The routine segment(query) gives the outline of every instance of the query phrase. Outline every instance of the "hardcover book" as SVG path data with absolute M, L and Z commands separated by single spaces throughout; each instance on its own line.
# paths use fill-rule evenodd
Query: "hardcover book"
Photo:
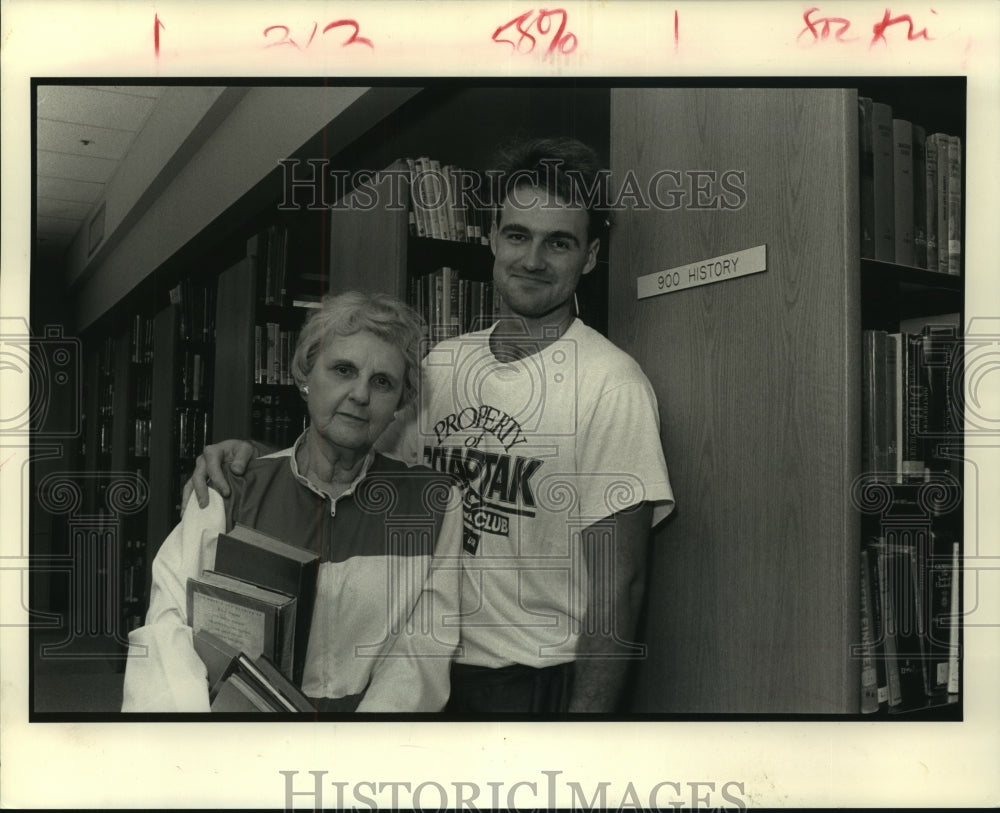
M 187 584 L 187 612 L 189 625 L 195 633 L 204 630 L 216 635 L 228 644 L 254 658 L 264 655 L 275 662 L 286 675 L 291 675 L 296 611 L 295 600 L 292 596 L 206 569 L 199 577 L 189 578 Z
M 914 258 L 914 201 L 913 152 L 912 147 L 913 129 L 911 121 L 896 118 L 892 120 L 893 136 L 893 165 L 894 263 L 912 266 L 916 264 Z
M 875 101 L 872 106 L 872 133 L 875 243 L 875 259 L 887 262 L 895 262 L 895 212 L 893 182 L 894 174 L 893 162 L 894 152 L 892 107 Z
M 208 671 L 210 704 L 213 712 L 314 712 L 315 708 L 309 699 L 263 655 L 253 659 L 210 632 L 202 630 L 194 635 L 194 648 L 205 664 Z
M 293 545 L 238 523 L 230 532 L 218 536 L 214 571 L 292 596 L 296 599 L 296 617 L 292 677 L 295 682 L 301 682 L 305 659 L 318 577 L 319 554 Z

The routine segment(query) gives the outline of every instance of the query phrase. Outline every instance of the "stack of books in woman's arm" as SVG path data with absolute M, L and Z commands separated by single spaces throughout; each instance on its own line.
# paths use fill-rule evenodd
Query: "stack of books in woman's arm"
M 301 683 L 316 586 L 319 556 L 238 524 L 229 534 L 219 534 L 214 570 L 207 570 L 187 582 L 187 619 L 194 633 L 196 649 L 208 668 L 213 710 L 248 711 L 247 700 L 262 711 L 314 711 L 313 707 L 297 688 Z

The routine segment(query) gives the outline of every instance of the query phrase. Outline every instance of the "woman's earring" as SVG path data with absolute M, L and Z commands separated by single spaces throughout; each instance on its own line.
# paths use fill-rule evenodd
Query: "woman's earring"
M 308 385 L 304 385 L 301 389 L 301 392 L 303 396 L 308 396 L 309 394 L 309 389 Z

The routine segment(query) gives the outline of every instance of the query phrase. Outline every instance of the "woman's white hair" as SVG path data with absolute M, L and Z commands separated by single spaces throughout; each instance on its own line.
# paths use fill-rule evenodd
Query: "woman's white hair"
M 309 314 L 300 333 L 292 362 L 292 373 L 298 387 L 304 386 L 323 343 L 334 336 L 349 336 L 364 330 L 399 348 L 406 364 L 400 407 L 409 404 L 416 400 L 420 360 L 420 345 L 424 334 L 422 318 L 415 310 L 398 299 L 386 294 L 371 294 L 355 291 L 325 296 L 320 307 Z

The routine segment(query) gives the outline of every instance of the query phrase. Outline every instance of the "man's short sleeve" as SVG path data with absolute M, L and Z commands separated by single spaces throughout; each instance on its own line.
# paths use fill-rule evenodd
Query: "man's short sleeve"
M 600 395 L 589 414 L 582 416 L 577 439 L 577 473 L 581 518 L 597 520 L 645 501 L 653 506 L 652 522 L 654 526 L 667 516 L 673 508 L 674 500 L 659 434 L 659 421 L 655 395 L 646 380 L 621 383 Z

